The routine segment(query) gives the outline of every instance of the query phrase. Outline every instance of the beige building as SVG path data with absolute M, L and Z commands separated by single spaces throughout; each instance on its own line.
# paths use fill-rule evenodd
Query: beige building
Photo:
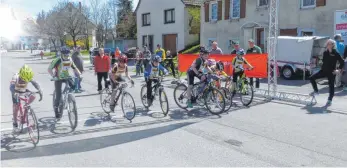
M 204 5 L 201 8 L 201 44 L 209 47 L 212 41 L 216 40 L 224 53 L 230 53 L 232 49 L 231 41 L 234 40 L 240 41 L 240 46 L 247 49 L 247 40 L 253 38 L 257 44 L 259 46 L 264 49 L 266 46 L 269 23 L 269 4 L 270 0 L 206 0 Z M 309 36 L 313 35 L 322 36 L 328 36 L 332 37 L 334 33 L 334 11 L 337 10 L 347 9 L 347 0 L 279 0 L 279 35 L 300 36 Z

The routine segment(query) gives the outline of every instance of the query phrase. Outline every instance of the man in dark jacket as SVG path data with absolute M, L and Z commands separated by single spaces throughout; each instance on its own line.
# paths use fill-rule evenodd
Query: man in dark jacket
M 246 54 L 262 54 L 262 51 L 260 47 L 256 45 L 255 44 L 253 39 L 250 39 L 248 42 L 249 47 L 246 52 Z M 260 83 L 260 79 L 258 78 L 256 78 L 256 88 L 259 88 Z M 250 80 L 250 84 L 252 87 L 254 83 L 253 80 L 254 80 L 251 76 Z
M 144 51 L 142 52 L 143 56 L 144 61 L 143 59 L 144 70 L 145 68 L 146 70 L 146 68 L 149 63 L 151 59 L 151 53 L 149 49 L 148 50 L 147 46 L 144 46 Z
M 82 56 L 80 52 L 81 48 L 82 47 L 78 46 L 75 48 L 75 52 L 72 55 L 72 60 L 76 66 L 77 68 L 80 72 L 82 74 L 84 70 L 83 65 L 84 62 Z M 81 87 L 81 84 L 82 78 L 77 77 L 78 75 L 77 76 L 75 75 L 76 76 L 75 79 L 75 92 L 78 93 L 82 92 L 83 91 Z

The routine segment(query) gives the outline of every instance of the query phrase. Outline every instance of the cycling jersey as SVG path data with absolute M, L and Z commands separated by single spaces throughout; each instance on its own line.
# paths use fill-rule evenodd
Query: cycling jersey
M 50 69 L 54 69 L 56 70 L 56 74 L 54 75 L 60 79 L 64 79 L 70 77 L 69 70 L 70 68 L 75 69 L 77 68 L 73 62 L 70 57 L 66 60 L 62 60 L 61 58 L 57 58 L 52 61 L 49 67 Z
M 238 72 L 242 70 L 243 70 L 243 64 L 249 64 L 245 58 L 241 57 L 240 58 L 236 56 L 232 61 L 232 64 L 236 72 Z
M 17 91 L 20 92 L 25 92 L 27 89 L 28 82 L 26 82 L 20 78 L 18 73 L 16 73 L 12 78 L 10 88 L 11 92 Z M 38 83 L 34 80 L 33 80 L 31 81 L 30 81 L 37 90 L 40 90 L 40 87 Z
M 152 62 L 151 64 L 149 64 L 146 68 L 146 72 L 145 70 L 144 77 L 147 78 L 158 78 L 159 76 L 159 71 L 164 71 L 162 72 L 167 73 L 167 70 L 160 64 L 157 65 L 159 66 L 154 66 Z
M 117 77 L 126 76 L 124 75 L 128 72 L 128 68 L 126 64 L 125 65 L 124 67 L 121 67 L 116 63 L 112 69 L 112 72 L 116 78 Z
M 193 61 L 192 65 L 195 64 L 195 68 L 200 72 L 203 72 L 203 68 L 204 69 L 206 65 L 205 61 L 206 62 L 203 58 L 199 57 L 201 58 L 198 58 Z M 192 66 L 191 66 L 189 70 L 192 70 Z

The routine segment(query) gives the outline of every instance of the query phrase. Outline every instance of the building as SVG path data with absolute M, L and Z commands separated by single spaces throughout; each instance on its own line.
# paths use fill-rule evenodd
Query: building
M 150 50 L 155 50 L 157 44 L 160 44 L 164 49 L 169 50 L 176 52 L 182 49 L 187 45 L 195 43 L 199 41 L 199 35 L 200 23 L 199 19 L 194 20 L 191 11 L 196 10 L 199 16 L 200 5 L 202 4 L 202 0 L 139 0 L 138 5 L 135 10 L 137 23 L 137 45 L 140 47 L 148 44 Z M 197 22 L 197 27 L 194 27 L 194 21 Z
M 212 41 L 216 40 L 224 53 L 229 53 L 233 49 L 231 44 L 233 39 L 241 42 L 240 43 L 241 47 L 247 48 L 247 41 L 251 38 L 255 40 L 256 44 L 266 50 L 269 22 L 269 0 L 207 0 L 201 8 L 201 34 L 200 39 L 202 45 L 210 46 Z M 332 37 L 334 33 L 334 14 L 335 10 L 347 9 L 347 5 L 346 0 L 335 0 L 331 1 L 325 0 L 279 0 L 279 7 L 278 11 L 279 17 L 279 35 L 298 36 L 310 36 L 314 35 L 321 36 L 328 36 Z

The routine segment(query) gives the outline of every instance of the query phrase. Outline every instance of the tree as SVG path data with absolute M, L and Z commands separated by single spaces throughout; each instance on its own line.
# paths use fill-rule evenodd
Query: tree
M 118 23 L 120 23 L 126 19 L 127 15 L 131 12 L 132 12 L 133 6 L 132 0 L 117 0 L 116 4 L 115 4 L 117 8 L 117 19 Z
M 136 34 L 137 30 L 136 25 L 136 18 L 134 15 L 133 10 L 132 12 L 133 5 L 131 0 L 118 0 L 116 4 L 118 10 L 117 11 L 117 22 L 116 29 L 117 35 L 118 37 L 127 38 L 136 38 Z

